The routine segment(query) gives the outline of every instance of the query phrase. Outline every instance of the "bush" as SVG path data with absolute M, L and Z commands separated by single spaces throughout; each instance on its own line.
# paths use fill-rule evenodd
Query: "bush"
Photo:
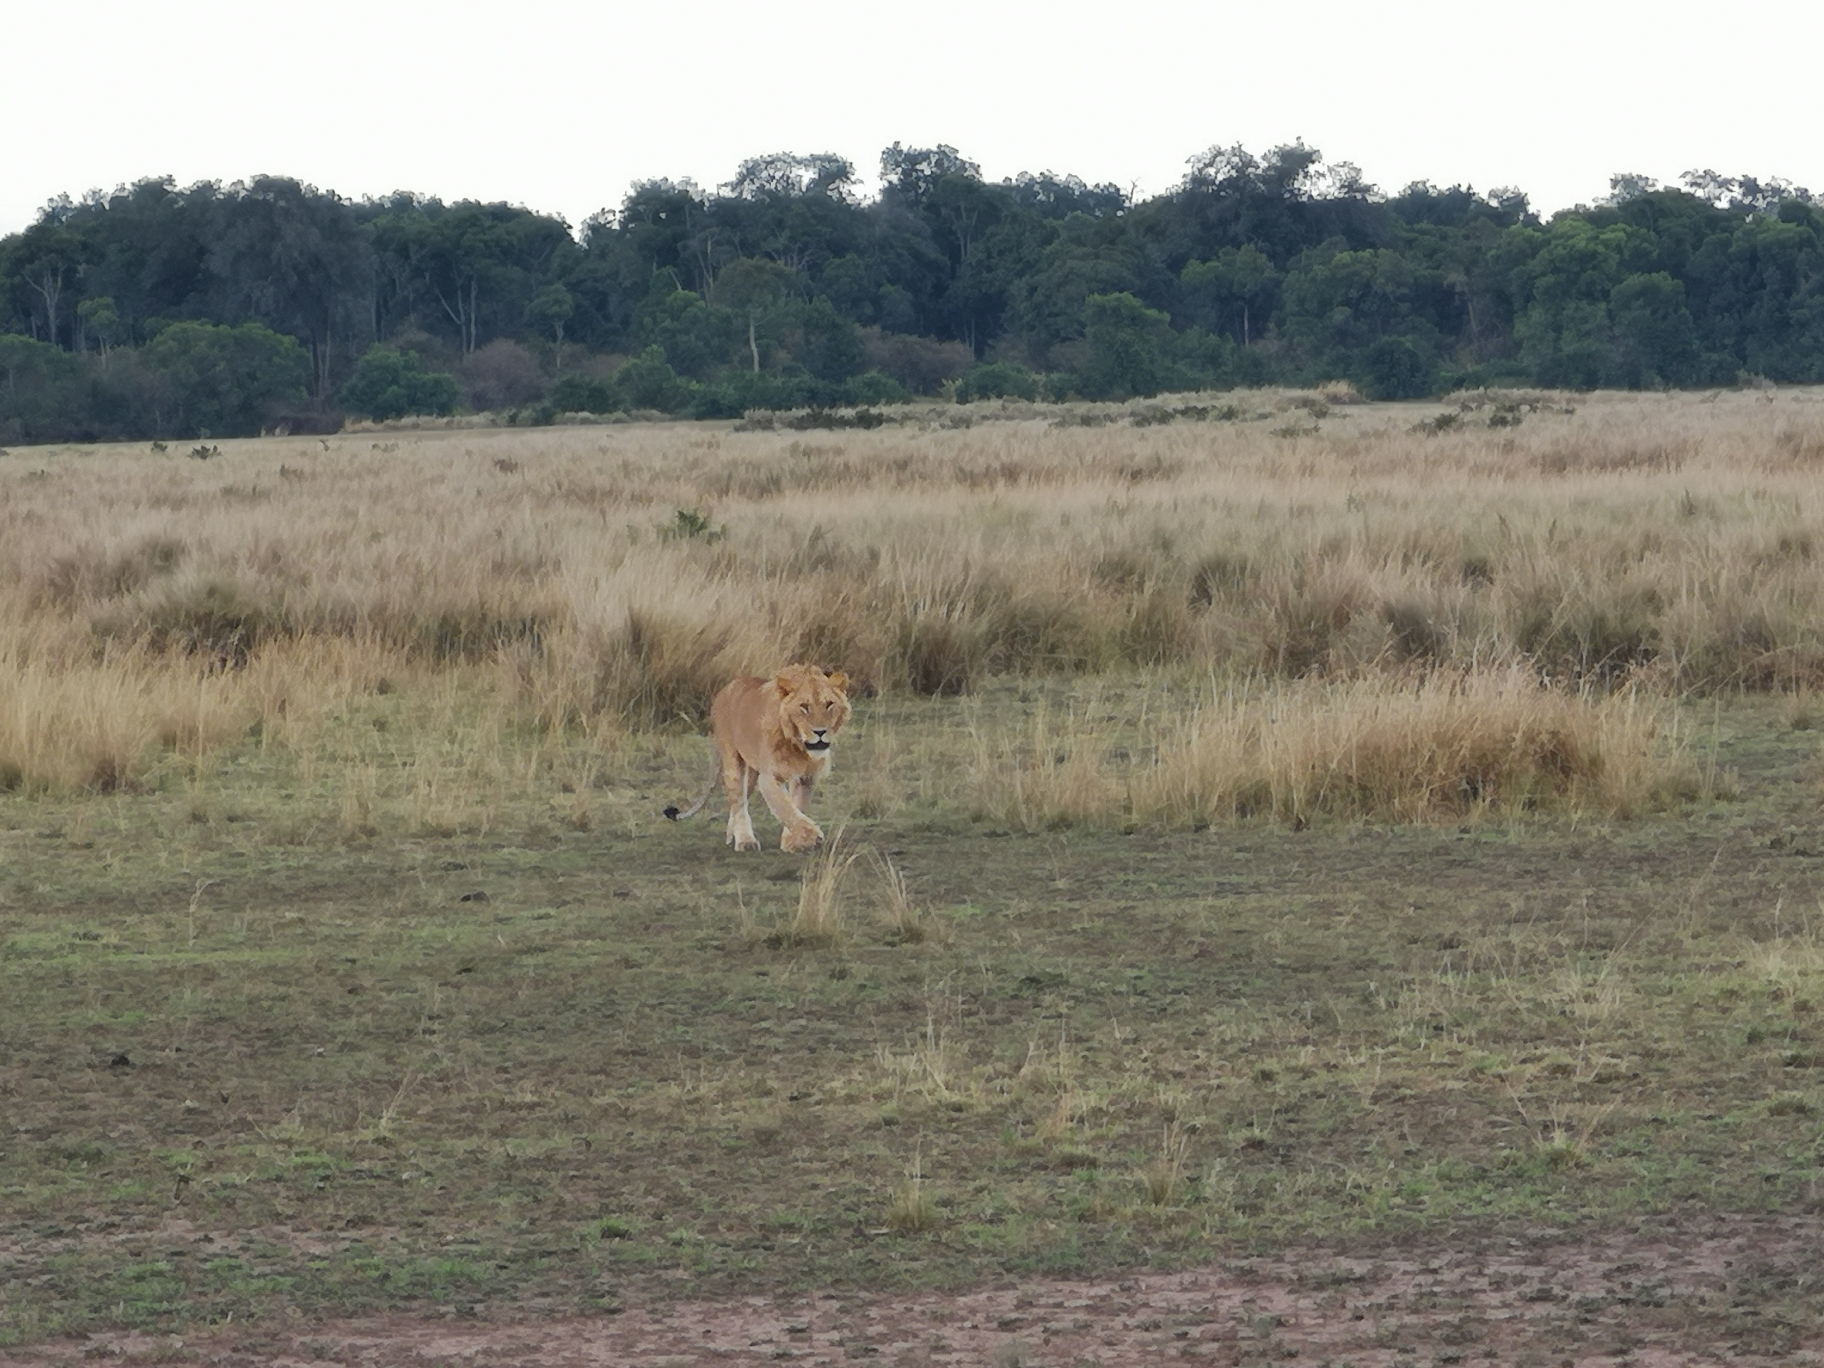
M 164 428 L 190 435 L 255 435 L 262 429 L 266 415 L 280 407 L 301 405 L 307 398 L 311 360 L 294 338 L 274 332 L 258 322 L 235 327 L 182 321 L 165 327 L 141 352 L 141 358 L 159 382 L 169 404 Z
M 552 412 L 583 412 L 598 414 L 615 412 L 623 408 L 623 402 L 612 381 L 589 375 L 570 373 L 560 377 L 551 388 L 546 398 L 546 405 Z
M 80 359 L 58 347 L 14 334 L 0 334 L 0 439 L 17 442 L 51 441 L 65 436 L 83 413 Z
M 635 410 L 654 410 L 667 413 L 680 413 L 687 407 L 695 386 L 672 368 L 662 347 L 653 344 L 627 361 L 614 375 L 613 384 L 619 407 Z
M 738 418 L 751 409 L 782 410 L 806 407 L 818 401 L 820 388 L 808 377 L 737 371 L 726 372 L 711 384 L 700 387 L 691 397 L 688 410 L 694 418 Z
M 875 368 L 850 379 L 843 386 L 843 401 L 852 406 L 874 406 L 909 402 L 912 396 L 905 386 L 893 377 Z
M 527 348 L 516 342 L 502 338 L 490 343 L 471 354 L 460 366 L 460 376 L 467 406 L 474 411 L 495 411 L 516 408 L 538 402 L 546 393 L 547 383 L 536 359 Z
M 1120 400 L 1188 386 L 1189 378 L 1176 360 L 1177 339 L 1166 314 L 1148 308 L 1133 295 L 1124 293 L 1089 295 L 1084 307 L 1086 360 L 1076 380 L 1082 396 L 1096 400 Z
M 1393 337 L 1379 339 L 1368 348 L 1364 358 L 1363 388 L 1371 399 L 1394 400 L 1420 398 L 1435 392 L 1437 385 L 1435 368 L 1412 342 L 1404 338 Z
M 989 398 L 1014 398 L 1031 401 L 1039 397 L 1041 386 L 1040 379 L 1024 367 L 1009 361 L 978 364 L 957 381 L 955 394 L 958 401 L 966 403 Z
M 0 442 L 112 441 L 153 435 L 159 428 L 158 412 L 165 388 L 133 349 L 114 347 L 106 358 L 76 354 L 15 334 L 0 334 Z
M 377 345 L 364 354 L 338 396 L 340 403 L 350 411 L 382 421 L 407 415 L 448 414 L 454 411 L 460 394 L 456 378 L 446 373 L 424 371 L 416 353 Z
M 973 354 L 966 344 L 865 327 L 859 332 L 866 367 L 895 379 L 914 394 L 933 394 L 944 382 L 962 376 L 973 365 Z

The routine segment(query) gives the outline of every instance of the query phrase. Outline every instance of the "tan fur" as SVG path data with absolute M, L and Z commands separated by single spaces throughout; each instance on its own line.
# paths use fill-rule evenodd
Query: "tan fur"
M 805 813 L 812 790 L 829 768 L 829 743 L 851 715 L 845 674 L 794 664 L 770 679 L 749 677 L 733 680 L 720 691 L 711 707 L 711 725 L 717 753 L 717 770 L 730 802 L 726 841 L 738 850 L 760 849 L 747 807 L 754 788 L 783 825 L 781 849 L 791 853 L 815 850 L 822 842 L 822 829 Z M 689 817 L 702 807 L 708 792 L 686 812 L 667 809 L 668 817 Z

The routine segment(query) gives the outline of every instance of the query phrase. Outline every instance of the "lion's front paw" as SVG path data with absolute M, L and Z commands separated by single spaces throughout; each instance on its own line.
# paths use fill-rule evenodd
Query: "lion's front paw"
M 758 839 L 751 831 L 741 832 L 729 830 L 725 839 L 726 843 L 734 847 L 737 852 L 752 851 L 757 851 L 761 848 Z
M 813 824 L 804 826 L 789 828 L 783 832 L 781 840 L 781 850 L 790 853 L 806 853 L 817 850 L 823 842 L 823 832 Z

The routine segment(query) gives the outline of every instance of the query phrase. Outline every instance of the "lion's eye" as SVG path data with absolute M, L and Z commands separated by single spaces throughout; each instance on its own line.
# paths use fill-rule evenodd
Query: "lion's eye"
M 801 704 L 801 712 L 808 714 L 810 710 L 809 704 Z

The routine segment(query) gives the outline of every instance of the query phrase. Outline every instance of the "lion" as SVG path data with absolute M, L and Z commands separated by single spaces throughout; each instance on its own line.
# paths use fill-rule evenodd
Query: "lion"
M 746 677 L 733 680 L 717 694 L 710 711 L 717 766 L 708 786 L 687 810 L 668 805 L 663 814 L 674 821 L 692 817 L 704 807 L 720 778 L 730 803 L 726 839 L 738 852 L 761 848 L 747 807 L 754 786 L 782 825 L 781 850 L 793 853 L 813 851 L 822 844 L 823 831 L 805 812 L 815 784 L 828 770 L 832 740 L 850 717 L 847 675 L 801 664 L 788 666 L 773 678 Z

